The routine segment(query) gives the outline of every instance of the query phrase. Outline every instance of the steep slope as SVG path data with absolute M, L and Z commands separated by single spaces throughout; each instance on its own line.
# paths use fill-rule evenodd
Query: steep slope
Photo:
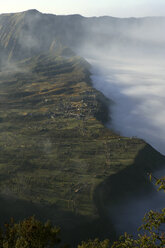
M 0 188 L 2 220 L 11 214 L 20 218 L 35 212 L 33 206 L 43 208 L 44 218 L 49 218 L 65 227 L 76 228 L 81 233 L 81 226 L 98 218 L 104 218 L 106 214 L 104 206 L 107 201 L 108 190 L 111 185 L 111 176 L 122 171 L 132 171 L 127 178 L 128 182 L 133 183 L 131 175 L 136 175 L 138 180 L 135 184 L 137 188 L 146 184 L 146 173 L 155 169 L 165 163 L 165 158 L 142 140 L 134 138 L 121 137 L 112 131 L 107 129 L 104 125 L 108 118 L 107 99 L 99 92 L 92 87 L 89 70 L 90 66 L 85 60 L 75 55 L 66 45 L 69 44 L 71 36 L 64 32 L 66 21 L 70 25 L 74 23 L 73 19 L 84 20 L 82 16 L 72 16 L 60 17 L 44 15 L 36 11 L 32 11 L 17 14 L 1 15 L 0 20 L 1 29 L 0 36 L 1 52 L 4 56 L 0 71 Z M 56 22 L 56 27 L 60 24 L 60 28 L 51 29 Z M 13 204 L 12 209 L 8 207 L 9 202 Z M 31 20 L 28 28 L 26 25 Z M 32 23 L 34 18 L 36 24 Z M 131 185 L 127 190 L 131 190 Z
M 21 13 L 4 15 L 0 15 L 0 42 L 1 54 L 3 54 L 4 58 L 1 55 L 1 60 L 3 63 L 6 58 L 8 61 L 21 59 L 32 56 L 36 55 L 42 52 L 52 50 L 56 51 L 61 49 L 63 43 L 61 37 L 64 32 L 62 26 L 64 26 L 66 23 L 65 19 L 61 20 L 62 19 L 55 16 L 44 15 L 37 11 L 33 10 L 31 11 L 23 12 Z M 63 41 L 67 38 L 63 35 Z
M 58 211 L 71 213 L 84 216 L 95 217 L 99 215 L 93 198 L 96 187 L 103 182 L 110 176 L 134 164 L 141 151 L 144 150 L 149 151 L 141 156 L 138 165 L 141 177 L 143 182 L 144 174 L 148 171 L 164 162 L 164 158 L 143 141 L 138 139 L 121 137 L 113 132 L 105 128 L 100 120 L 106 121 L 107 113 L 106 100 L 101 93 L 92 88 L 88 70 L 89 65 L 82 59 L 78 57 L 65 58 L 62 56 L 57 56 L 48 54 L 44 54 L 26 60 L 2 70 L 0 74 L 0 104 L 1 108 L 0 115 L 0 148 L 0 172 L 1 176 L 0 187 L 1 196 L 18 199 L 44 206 L 51 206 Z M 63 214 L 60 219 L 63 223 Z
M 165 17 L 135 18 L 127 18 L 123 19 L 110 17 L 98 17 L 86 18 L 79 15 L 69 15 L 63 16 L 57 15 L 43 14 L 35 10 L 30 10 L 24 12 L 13 14 L 6 14 L 0 15 L 0 40 L 1 62 L 4 62 L 4 59 L 12 60 L 21 59 L 37 54 L 44 51 L 53 50 L 60 50 L 62 45 L 76 50 L 89 49 L 99 50 L 102 52 L 108 49 L 115 49 L 119 51 L 133 51 L 135 47 L 138 52 L 143 53 L 152 49 L 154 53 L 161 52 L 165 53 L 165 47 L 164 45 L 165 39 L 164 35 L 161 35 L 161 39 L 157 40 L 158 33 L 162 33 L 165 27 Z

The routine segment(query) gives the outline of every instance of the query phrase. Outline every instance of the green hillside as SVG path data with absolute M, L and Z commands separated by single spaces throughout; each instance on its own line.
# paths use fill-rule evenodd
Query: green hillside
M 143 141 L 138 139 L 121 137 L 113 132 L 104 127 L 100 119 L 106 121 L 106 116 L 109 114 L 106 106 L 106 100 L 101 93 L 92 88 L 88 70 L 89 64 L 79 57 L 73 57 L 65 58 L 61 56 L 45 55 L 44 54 L 23 61 L 10 67 L 3 68 L 0 74 L 0 104 L 1 108 L 0 115 L 0 137 L 1 142 L 0 157 L 0 162 L 1 184 L 0 191 L 2 195 L 11 195 L 19 199 L 44 204 L 54 204 L 62 210 L 69 211 L 91 216 L 96 215 L 95 207 L 93 203 L 93 193 L 97 185 L 113 174 L 133 164 L 139 152 L 148 145 Z M 149 164 L 152 166 L 155 161 L 149 158 Z M 144 158 L 143 164 L 146 168 L 148 165 Z M 155 152 L 156 157 L 160 157 Z
M 83 58 L 77 56 L 58 39 L 59 36 L 49 40 L 48 45 L 44 47 L 44 41 L 42 36 L 36 36 L 39 43 L 38 48 L 33 47 L 19 46 L 18 39 L 21 30 L 27 30 L 23 26 L 26 21 L 25 17 L 28 13 L 0 16 L 0 39 L 1 55 L 0 86 L 0 195 L 2 199 L 14 202 L 12 206 L 17 206 L 17 201 L 24 202 L 24 216 L 28 213 L 33 214 L 33 210 L 28 210 L 29 206 L 50 207 L 52 220 L 57 221 L 65 227 L 69 225 L 75 228 L 83 224 L 103 217 L 105 204 L 115 200 L 114 196 L 120 196 L 124 191 L 124 186 L 120 191 L 120 180 L 116 186 L 117 190 L 111 193 L 112 198 L 108 200 L 108 194 L 111 189 L 111 177 L 124 172 L 128 173 L 126 191 L 136 190 L 137 188 L 146 184 L 146 173 L 158 168 L 165 162 L 165 158 L 142 140 L 135 138 L 122 137 L 111 130 L 107 129 L 104 125 L 108 119 L 108 100 L 99 92 L 92 87 L 89 70 L 90 66 Z M 6 211 L 4 216 L 9 216 L 12 212 L 8 206 L 1 204 L 2 212 Z M 138 180 L 132 179 L 132 175 L 136 175 Z M 49 212 L 44 215 L 50 218 Z M 16 211 L 18 217 L 20 210 Z

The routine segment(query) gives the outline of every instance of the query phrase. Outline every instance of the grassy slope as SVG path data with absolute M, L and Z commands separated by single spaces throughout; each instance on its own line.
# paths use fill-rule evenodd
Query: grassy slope
M 90 65 L 81 58 L 74 56 L 73 52 L 61 44 L 76 46 L 83 41 L 83 29 L 80 16 L 61 16 L 43 15 L 35 11 L 30 11 L 22 13 L 5 15 L 0 15 L 0 136 L 0 208 L 1 214 L 0 223 L 4 222 L 11 216 L 20 219 L 29 215 L 35 214 L 43 220 L 50 219 L 56 224 L 66 228 L 68 236 L 69 243 L 78 241 L 97 236 L 101 238 L 108 237 L 109 233 L 113 234 L 113 225 L 106 223 L 107 219 L 105 205 L 116 201 L 130 192 L 135 192 L 139 188 L 146 188 L 146 172 L 157 168 L 165 162 L 165 158 L 143 141 L 138 139 L 122 137 L 105 127 L 102 122 L 107 122 L 108 116 L 107 99 L 99 92 L 93 88 L 90 79 L 89 69 Z M 3 67 L 7 60 L 8 68 Z
M 89 65 L 82 59 L 78 57 L 65 58 L 63 57 L 43 54 L 32 59 L 28 59 L 0 72 L 0 178 L 0 191 L 1 195 L 8 196 L 34 203 L 38 203 L 44 205 L 54 206 L 63 211 L 92 217 L 97 216 L 97 210 L 93 200 L 94 193 L 97 186 L 103 182 L 110 176 L 120 171 L 134 163 L 140 151 L 149 146 L 141 140 L 132 138 L 121 137 L 106 128 L 98 119 L 104 118 L 107 114 L 107 110 L 103 103 L 105 100 L 101 93 L 92 88 L 89 76 L 88 69 Z M 153 152 L 153 158 L 148 157 L 147 164 L 151 167 L 163 161 L 162 157 L 150 147 L 150 156 Z M 146 160 L 144 155 L 138 165 L 145 166 Z

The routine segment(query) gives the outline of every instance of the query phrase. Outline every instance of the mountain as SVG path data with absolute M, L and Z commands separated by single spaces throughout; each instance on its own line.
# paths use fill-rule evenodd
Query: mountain
M 58 16 L 56 15 L 43 14 L 35 10 L 31 10 L 20 13 L 0 15 L 0 40 L 1 62 L 4 55 L 6 59 L 22 59 L 41 52 L 51 50 L 58 50 L 61 46 L 72 47 L 70 48 L 81 50 L 85 46 L 90 48 L 101 49 L 101 51 L 105 49 L 109 49 L 128 50 L 132 50 L 135 45 L 138 50 L 143 52 L 148 50 L 149 48 L 155 50 L 155 53 L 159 51 L 165 51 L 164 47 L 165 37 L 162 33 L 165 27 L 165 17 L 145 18 L 130 18 L 122 19 L 110 17 L 97 17 L 86 18 L 79 15 Z M 159 32 L 161 35 L 159 42 L 156 38 Z
M 12 216 L 19 219 L 29 215 L 35 214 L 44 219 L 49 218 L 67 230 L 69 234 L 73 232 L 77 234 L 77 239 L 82 239 L 97 233 L 101 235 L 114 232 L 113 227 L 106 224 L 107 215 L 106 210 L 106 204 L 122 194 L 144 188 L 150 189 L 150 185 L 146 179 L 146 172 L 158 169 L 165 162 L 165 158 L 144 141 L 140 139 L 123 137 L 105 127 L 109 113 L 108 105 L 113 103 L 108 101 L 100 92 L 93 88 L 90 76 L 90 65 L 81 57 L 76 55 L 77 49 L 81 48 L 85 40 L 97 44 L 106 42 L 106 33 L 100 37 L 100 31 L 103 25 L 107 27 L 111 24 L 111 29 L 123 25 L 125 29 L 129 25 L 137 25 L 144 20 L 132 19 L 123 20 L 111 17 L 87 18 L 77 15 L 66 16 L 46 15 L 34 10 L 20 13 L 0 15 L 0 51 L 1 55 L 0 78 L 0 172 L 1 222 Z M 118 182 L 113 179 L 117 174 Z M 112 198 L 108 200 L 108 193 Z M 154 19 L 156 23 L 159 19 Z M 119 42 L 123 42 L 123 37 Z M 99 40 L 94 38 L 98 36 Z

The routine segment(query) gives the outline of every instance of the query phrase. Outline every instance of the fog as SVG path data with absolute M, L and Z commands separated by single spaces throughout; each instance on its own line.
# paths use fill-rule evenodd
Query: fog
M 19 49 L 15 49 L 12 55 L 16 60 L 23 59 L 49 51 L 60 48 L 61 44 L 70 47 L 80 55 L 84 57 L 91 65 L 91 77 L 94 87 L 101 91 L 108 98 L 112 100 L 109 106 L 110 120 L 107 124 L 108 127 L 125 136 L 136 136 L 145 140 L 159 151 L 165 155 L 165 96 L 164 98 L 165 86 L 165 18 L 144 18 L 140 19 L 132 18 L 123 19 L 110 17 L 90 18 L 84 18 L 78 15 L 72 16 L 61 16 L 43 15 L 35 10 L 31 10 L 26 13 L 25 17 L 16 41 L 16 45 Z M 159 209 L 165 206 L 162 194 L 153 190 L 149 195 L 138 195 L 119 200 L 118 204 L 113 206 L 108 206 L 109 215 L 113 222 L 118 234 L 125 231 L 134 232 L 140 224 L 144 213 L 151 208 L 155 209 Z M 0 62 L 3 64 L 8 54 L 12 51 L 13 47 L 11 46 L 8 51 L 0 47 L 1 55 Z M 21 69 L 12 61 L 7 64 L 9 69 L 15 72 Z M 43 149 L 43 153 L 48 153 L 51 149 L 51 143 L 48 138 Z M 15 40 L 14 31 L 10 40 Z M 161 171 L 160 175 L 164 175 L 165 171 Z
M 110 99 L 113 99 L 114 104 L 109 106 L 111 119 L 107 125 L 108 127 L 113 129 L 122 135 L 127 136 L 136 136 L 145 140 L 160 152 L 165 154 L 165 99 L 164 95 L 165 89 L 165 60 L 161 57 L 157 58 L 153 57 L 142 56 L 137 58 L 126 56 L 121 57 L 112 55 L 102 57 L 98 56 L 96 52 L 96 57 L 88 57 L 87 60 L 92 64 L 91 76 L 94 86 Z M 133 234 L 137 234 L 137 229 L 141 224 L 145 213 L 151 209 L 155 210 L 159 210 L 165 206 L 165 201 L 164 192 L 157 192 L 156 189 L 147 194 L 133 195 L 121 200 L 115 205 L 110 205 L 108 210 L 110 219 L 114 224 L 117 234 L 121 234 L 125 232 Z M 165 175 L 165 169 L 159 173 L 159 177 Z
M 92 66 L 91 71 L 91 77 L 94 86 L 110 99 L 115 103 L 110 106 L 110 112 L 111 120 L 107 125 L 121 134 L 125 136 L 136 136 L 146 141 L 159 151 L 165 155 L 165 99 L 164 95 L 165 89 L 165 37 L 164 33 L 165 27 L 165 18 L 151 18 L 137 19 L 132 18 L 121 20 L 111 19 L 113 20 L 105 19 L 96 26 L 90 25 L 88 32 L 90 34 L 86 39 L 87 41 L 78 52 L 85 57 Z M 94 33 L 101 34 L 95 36 Z
M 108 98 L 112 100 L 109 107 L 110 116 L 110 120 L 107 124 L 108 127 L 125 136 L 142 138 L 165 156 L 165 98 L 164 94 L 165 90 L 165 38 L 164 34 L 165 26 L 165 21 L 159 23 L 162 25 L 155 25 L 150 19 L 149 23 L 143 22 L 134 29 L 130 27 L 124 33 L 125 27 L 120 26 L 117 32 L 114 28 L 114 33 L 119 33 L 116 38 L 108 39 L 103 45 L 97 45 L 101 42 L 96 39 L 93 45 L 88 41 L 82 49 L 78 52 L 84 56 L 91 65 L 91 77 L 94 87 L 100 91 Z M 145 213 L 151 209 L 156 210 L 162 209 L 165 205 L 165 198 L 163 192 L 158 192 L 153 188 L 152 192 L 142 194 L 142 192 L 118 200 L 117 204 L 107 206 L 110 219 L 113 223 L 117 233 L 122 235 L 125 231 L 133 234 L 137 234 L 137 229 L 141 224 Z M 165 170 L 163 170 L 156 175 L 159 177 L 165 175 Z M 102 27 L 102 34 L 109 32 Z M 123 33 L 125 34 L 124 40 Z
M 151 209 L 155 211 L 161 211 L 165 206 L 165 200 L 164 193 L 165 192 L 161 191 L 158 192 L 156 186 L 154 186 L 152 191 L 149 192 L 142 195 L 141 192 L 137 192 L 137 195 L 133 194 L 121 199 L 115 204 L 109 206 L 107 212 L 108 210 L 109 217 L 114 225 L 117 235 L 121 235 L 125 232 L 127 232 L 136 236 L 138 234 L 138 230 L 136 229 L 142 225 L 145 214 L 151 210 Z M 165 174 L 165 169 L 156 172 L 155 175 L 158 178 Z
M 88 59 L 88 60 L 92 65 L 92 76 L 91 76 L 94 86 L 105 94 L 106 96 L 114 101 L 114 105 L 110 107 L 111 115 L 112 119 L 108 126 L 114 129 L 122 135 L 127 136 L 136 136 L 145 140 L 162 153 L 165 154 L 165 107 L 165 99 L 164 95 L 165 89 L 165 60 L 161 59 L 157 60 L 153 59 L 141 58 L 136 59 L 127 57 L 121 58 L 108 57 L 110 58 Z
M 110 207 L 109 213 L 110 217 L 114 224 L 115 229 L 118 235 L 120 235 L 124 233 L 125 232 L 136 235 L 138 227 L 140 227 L 142 223 L 143 218 L 146 213 L 152 209 L 153 210 L 160 211 L 165 206 L 165 202 L 163 192 L 155 192 L 157 191 L 150 193 L 147 197 L 145 196 L 137 196 L 139 197 L 133 196 L 131 197 L 126 199 L 120 204 L 113 206 Z

